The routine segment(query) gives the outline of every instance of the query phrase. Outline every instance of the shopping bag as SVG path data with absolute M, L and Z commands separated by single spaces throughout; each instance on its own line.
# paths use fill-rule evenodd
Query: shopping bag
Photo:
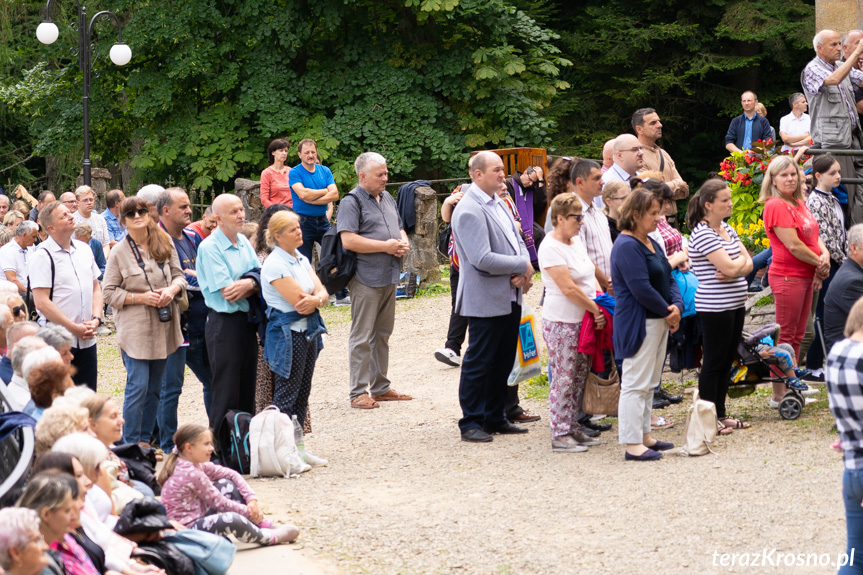
M 508 386 L 514 386 L 541 374 L 541 365 L 539 353 L 536 342 L 535 318 L 534 310 L 525 302 L 522 306 L 522 312 L 516 356 L 513 369 L 508 378 Z

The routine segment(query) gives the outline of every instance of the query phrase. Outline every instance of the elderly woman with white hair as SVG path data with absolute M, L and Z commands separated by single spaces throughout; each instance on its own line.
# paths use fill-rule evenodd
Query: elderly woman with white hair
M 24 361 L 28 355 L 35 351 L 46 347 L 45 342 L 40 338 L 33 336 L 28 336 L 19 340 L 16 344 L 11 354 L 11 365 L 13 372 L 13 376 L 3 393 L 12 410 L 17 411 L 23 410 L 31 398 L 28 384 L 25 376 L 23 372 L 23 367 Z
M 75 343 L 75 339 L 69 330 L 60 325 L 54 324 L 49 324 L 40 328 L 36 335 L 44 340 L 47 345 L 58 351 L 63 361 L 67 365 L 71 365 L 73 357 L 71 349 Z
M 0 568 L 10 575 L 38 575 L 51 562 L 46 553 L 49 548 L 40 530 L 40 518 L 33 509 L 18 507 L 0 509 Z

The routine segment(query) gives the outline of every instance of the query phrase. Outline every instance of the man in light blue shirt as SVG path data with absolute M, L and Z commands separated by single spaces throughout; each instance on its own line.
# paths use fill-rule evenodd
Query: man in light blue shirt
M 118 218 L 120 207 L 125 198 L 122 190 L 110 190 L 106 195 L 106 201 L 107 209 L 101 214 L 106 223 L 110 240 L 110 246 L 112 247 L 118 242 L 124 239 L 127 233 L 125 228 Z
M 242 277 L 248 272 L 261 267 L 250 241 L 240 233 L 245 222 L 245 211 L 241 200 L 233 194 L 221 194 L 214 200 L 213 207 L 218 226 L 199 246 L 196 264 L 198 281 L 206 304 L 210 309 L 207 319 L 205 337 L 213 379 L 211 386 L 210 427 L 216 434 L 228 410 L 254 412 L 254 396 L 257 366 L 257 348 L 256 325 L 249 322 L 249 298 L 258 292 L 258 284 L 252 279 Z

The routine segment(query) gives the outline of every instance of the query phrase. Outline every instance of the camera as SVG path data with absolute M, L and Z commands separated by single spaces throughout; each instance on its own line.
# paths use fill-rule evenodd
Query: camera
M 169 304 L 168 306 L 158 308 L 158 317 L 160 322 L 170 322 L 172 319 L 172 310 Z

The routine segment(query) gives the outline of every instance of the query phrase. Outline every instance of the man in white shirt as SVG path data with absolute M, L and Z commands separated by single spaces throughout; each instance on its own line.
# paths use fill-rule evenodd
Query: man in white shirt
M 76 189 L 75 194 L 78 205 L 77 211 L 73 214 L 75 225 L 86 224 L 90 225 L 93 237 L 102 244 L 104 253 L 106 258 L 108 257 L 111 245 L 111 238 L 108 232 L 107 224 L 102 215 L 94 211 L 95 203 L 95 192 L 88 186 L 81 186 Z
M 602 177 L 601 166 L 593 160 L 581 159 L 576 162 L 572 168 L 571 175 L 576 194 L 581 201 L 583 218 L 581 231 L 579 236 L 587 251 L 588 255 L 595 266 L 595 272 L 596 278 L 602 289 L 613 295 L 611 276 L 610 254 L 612 247 L 612 243 L 608 221 L 601 209 L 595 206 L 594 200 L 602 195 Z
M 50 236 L 34 252 L 30 259 L 28 270 L 35 306 L 40 315 L 39 324 L 44 325 L 50 322 L 65 327 L 76 339 L 72 349 L 73 363 L 77 370 L 74 380 L 76 385 L 85 384 L 95 391 L 97 384 L 97 362 L 96 331 L 103 323 L 102 317 L 103 302 L 101 288 L 98 279 L 100 272 L 89 246 L 72 238 L 76 224 L 68 208 L 62 202 L 53 202 L 45 207 L 39 215 L 40 223 Z
M 5 275 L 6 280 L 15 284 L 20 294 L 25 294 L 27 289 L 27 261 L 33 251 L 38 231 L 38 225 L 34 222 L 27 220 L 20 224 L 16 229 L 14 238 L 0 248 L 0 269 Z
M 39 329 L 39 325 L 33 321 L 13 322 L 11 312 L 7 306 L 0 304 L 0 312 L 4 317 L 3 323 L 7 348 L 5 353 L 0 360 L 0 379 L 4 384 L 8 384 L 11 380 L 14 374 L 11 364 L 11 354 L 18 342 L 25 337 L 35 335 Z
M 636 176 L 638 171 L 644 167 L 644 155 L 643 146 L 633 134 L 621 134 L 614 140 L 613 149 L 614 164 L 601 176 L 603 184 L 617 180 L 628 183 L 631 178 Z M 600 209 L 604 207 L 600 194 L 592 204 Z
M 11 359 L 14 375 L 4 391 L 4 396 L 14 411 L 22 411 L 31 398 L 29 386 L 22 373 L 22 368 L 25 358 L 31 353 L 39 349 L 47 347 L 47 344 L 40 338 L 36 336 L 27 336 L 18 341 L 11 355 Z
M 810 145 L 810 117 L 806 112 L 808 107 L 808 103 L 804 94 L 800 93 L 794 93 L 789 98 L 789 103 L 791 107 L 791 113 L 781 118 L 779 128 L 779 137 L 783 141 L 782 152 L 789 152 L 798 147 Z

